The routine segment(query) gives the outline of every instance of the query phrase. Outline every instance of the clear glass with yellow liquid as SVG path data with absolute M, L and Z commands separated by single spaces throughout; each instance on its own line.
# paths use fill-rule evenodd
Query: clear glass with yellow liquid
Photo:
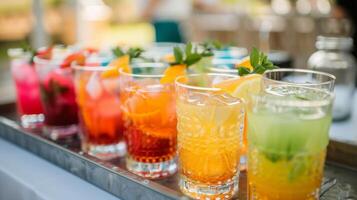
M 205 74 L 207 75 L 190 75 L 186 77 L 178 78 L 176 83 L 177 97 L 178 139 L 179 171 L 180 173 L 180 189 L 186 194 L 196 199 L 226 199 L 231 197 L 238 191 L 238 177 L 239 171 L 240 151 L 242 147 L 242 132 L 244 119 L 243 104 L 240 100 L 222 92 L 220 89 L 211 87 L 214 82 L 235 77 L 230 75 Z

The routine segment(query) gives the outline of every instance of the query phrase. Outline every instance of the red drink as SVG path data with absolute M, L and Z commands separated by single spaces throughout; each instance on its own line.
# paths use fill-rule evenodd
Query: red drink
M 101 76 L 103 72 L 107 71 L 111 67 L 84 67 L 78 66 L 73 68 L 75 69 L 75 81 L 77 97 L 77 102 L 79 106 L 80 126 L 82 149 L 84 152 L 101 159 L 106 160 L 125 155 L 126 151 L 126 146 L 123 140 L 124 122 L 122 119 L 122 113 L 120 108 L 121 104 L 119 99 L 118 90 L 118 77 L 105 77 Z
M 77 110 L 77 105 L 75 101 L 75 96 L 74 85 L 71 73 L 71 69 L 55 69 L 46 76 L 44 80 L 41 80 L 40 86 L 43 105 L 44 105 L 45 124 L 51 126 L 63 126 L 70 125 L 78 123 Z
M 62 61 L 42 59 L 38 57 L 35 57 L 36 70 L 39 76 L 40 82 L 41 98 L 44 109 L 45 123 L 44 131 L 53 139 L 61 138 L 73 135 L 77 133 L 77 125 L 78 121 L 77 110 L 77 105 L 75 99 L 75 94 L 72 71 L 71 68 L 61 68 L 60 64 Z

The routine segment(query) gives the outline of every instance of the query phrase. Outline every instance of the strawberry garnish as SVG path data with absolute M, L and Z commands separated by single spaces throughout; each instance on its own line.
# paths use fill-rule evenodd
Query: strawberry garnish
M 84 53 L 85 52 L 89 54 L 97 53 L 100 51 L 98 49 L 90 47 L 88 47 L 84 49 Z
M 67 68 L 71 66 L 73 64 L 71 63 L 76 63 L 78 65 L 85 65 L 85 59 L 86 59 L 84 55 L 81 53 L 74 53 L 72 54 L 71 54 L 65 58 L 63 62 L 60 66 L 62 68 Z
M 37 56 L 42 59 L 46 59 L 48 60 L 52 58 L 52 53 L 53 47 L 51 46 L 48 47 L 43 49 L 38 50 L 36 53 Z

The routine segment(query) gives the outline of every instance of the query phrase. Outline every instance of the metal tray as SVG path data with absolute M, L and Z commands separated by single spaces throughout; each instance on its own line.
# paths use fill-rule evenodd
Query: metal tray
M 30 131 L 22 129 L 16 121 L 15 104 L 9 104 L 0 106 L 0 137 L 9 141 L 43 158 L 98 187 L 122 199 L 143 199 L 147 200 L 176 199 L 190 199 L 182 194 L 177 186 L 178 178 L 177 174 L 171 177 L 159 180 L 148 180 L 131 173 L 125 169 L 125 159 L 122 158 L 109 161 L 102 161 L 82 152 L 81 152 L 78 138 L 73 138 L 67 141 L 53 141 L 43 136 L 40 131 Z M 336 177 L 339 182 L 354 186 L 357 186 L 357 173 L 352 170 L 334 166 L 327 164 L 325 171 L 328 177 Z M 239 185 L 239 193 L 233 198 L 238 199 L 247 199 L 246 173 L 242 172 L 240 176 Z M 330 193 L 326 195 L 335 195 Z M 323 198 L 326 199 L 334 199 L 332 198 Z M 356 190 L 357 188 L 349 188 Z

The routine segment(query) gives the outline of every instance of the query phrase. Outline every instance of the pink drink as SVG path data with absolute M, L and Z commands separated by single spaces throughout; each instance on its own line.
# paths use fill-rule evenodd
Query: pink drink
M 21 121 L 21 125 L 25 128 L 35 128 L 41 125 L 44 118 L 42 105 L 40 100 L 40 96 L 39 81 L 33 65 L 28 62 L 28 59 L 24 58 L 25 59 L 17 58 L 13 58 L 11 62 L 11 68 L 13 79 L 15 83 L 16 92 L 17 98 L 17 110 Z

